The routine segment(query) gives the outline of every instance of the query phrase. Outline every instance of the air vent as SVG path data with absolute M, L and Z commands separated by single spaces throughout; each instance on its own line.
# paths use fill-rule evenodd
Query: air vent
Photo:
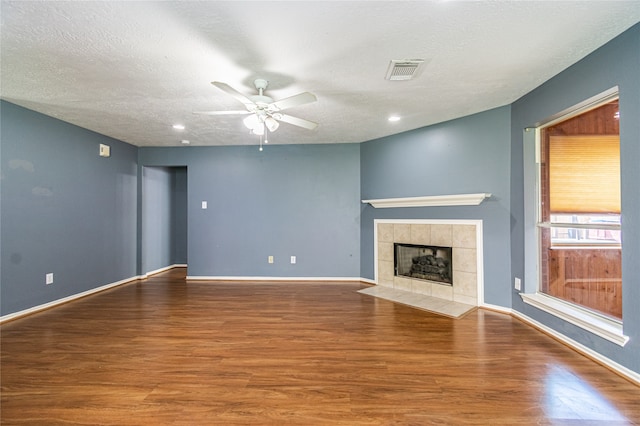
M 393 81 L 400 81 L 409 80 L 413 78 L 416 74 L 421 64 L 425 61 L 421 59 L 408 59 L 404 60 L 391 60 L 387 72 L 385 79 Z

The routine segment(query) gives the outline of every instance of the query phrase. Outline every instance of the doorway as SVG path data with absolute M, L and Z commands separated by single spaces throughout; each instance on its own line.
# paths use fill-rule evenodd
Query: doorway
M 143 274 L 151 274 L 175 266 L 186 266 L 188 262 L 187 241 L 187 189 L 187 166 L 173 166 L 169 167 L 142 167 L 142 231 L 141 236 L 142 246 L 141 270 Z

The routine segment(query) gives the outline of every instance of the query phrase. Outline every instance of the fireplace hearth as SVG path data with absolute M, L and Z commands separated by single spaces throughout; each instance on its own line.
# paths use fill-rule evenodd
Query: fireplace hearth
M 394 264 L 395 276 L 399 276 L 422 280 L 438 282 L 436 283 L 453 286 L 452 273 L 452 247 L 394 243 Z

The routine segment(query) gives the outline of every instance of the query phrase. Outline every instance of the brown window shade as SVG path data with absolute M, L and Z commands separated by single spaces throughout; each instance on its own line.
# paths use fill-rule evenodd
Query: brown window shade
M 619 135 L 604 135 L 602 136 L 550 136 L 549 151 L 550 209 L 552 213 L 620 213 L 620 158 Z

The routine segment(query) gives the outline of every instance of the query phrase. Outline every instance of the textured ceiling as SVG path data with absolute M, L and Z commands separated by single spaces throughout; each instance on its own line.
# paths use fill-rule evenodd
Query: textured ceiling
M 209 83 L 218 79 L 247 94 L 254 94 L 253 80 L 260 77 L 270 81 L 266 94 L 277 100 L 305 91 L 314 93 L 319 101 L 287 110 L 288 114 L 321 123 L 312 131 L 283 124 L 269 139 L 278 144 L 362 142 L 509 104 L 640 21 L 640 1 L 630 1 L 366 1 L 264 2 L 165 1 L 161 2 L 101 1 L 1 1 L 1 96 L 5 100 L 138 146 L 181 146 L 180 139 L 189 139 L 192 146 L 257 144 L 257 136 L 249 135 L 239 115 L 211 116 L 194 115 L 193 110 L 242 110 L 242 104 Z M 414 80 L 402 82 L 384 80 L 390 59 L 425 58 L 426 64 Z M 403 117 L 392 124 L 386 118 L 393 113 Z M 171 129 L 176 122 L 187 126 L 182 132 Z

